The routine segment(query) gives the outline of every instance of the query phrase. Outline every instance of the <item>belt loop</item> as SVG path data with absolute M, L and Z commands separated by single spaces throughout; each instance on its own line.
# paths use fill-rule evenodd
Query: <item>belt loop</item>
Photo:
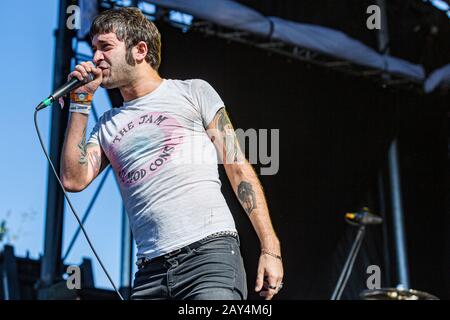
M 185 248 L 183 247 L 184 248 L 177 249 L 168 253 L 165 255 L 163 256 L 167 259 L 181 252 L 183 252 L 181 251 Z

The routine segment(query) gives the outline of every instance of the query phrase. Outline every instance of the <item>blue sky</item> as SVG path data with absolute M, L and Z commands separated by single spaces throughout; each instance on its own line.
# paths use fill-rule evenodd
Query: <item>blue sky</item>
M 2 72 L 0 79 L 0 91 L 3 103 L 1 110 L 0 125 L 2 137 L 0 141 L 1 156 L 0 165 L 3 169 L 0 187 L 0 221 L 6 219 L 9 232 L 8 242 L 13 245 L 17 256 L 25 256 L 27 251 L 33 259 L 43 253 L 48 164 L 39 144 L 33 122 L 34 107 L 51 93 L 53 76 L 54 38 L 53 34 L 57 24 L 58 0 L 39 1 L 27 0 L 25 1 L 2 1 L 0 5 L 0 29 L 3 35 L 0 50 L 0 65 Z M 114 178 L 111 172 L 86 223 L 86 228 L 94 245 L 116 284 L 119 287 L 119 274 L 121 219 L 121 198 Z M 112 288 L 92 254 L 85 239 L 81 235 L 66 262 L 72 264 L 80 264 L 83 257 L 91 257 L 94 267 L 95 285 L 102 288 Z M 82 193 L 69 195 L 78 213 L 82 216 L 100 180 L 97 180 Z M 64 232 L 63 253 L 64 253 L 78 225 L 67 205 L 64 220 Z M 47 108 L 39 113 L 38 121 L 43 136 L 48 145 L 50 131 L 51 109 Z M 99 115 L 110 107 L 104 91 L 96 93 L 95 101 Z M 94 125 L 91 118 L 88 130 Z M 6 244 L 4 240 L 0 245 Z

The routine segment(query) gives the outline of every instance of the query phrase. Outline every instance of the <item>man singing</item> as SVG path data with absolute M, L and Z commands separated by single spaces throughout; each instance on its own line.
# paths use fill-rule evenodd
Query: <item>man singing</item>
M 260 240 L 260 253 L 255 290 L 266 299 L 271 299 L 281 289 L 283 272 L 279 241 L 273 229 L 263 191 L 256 174 L 240 148 L 233 128 L 221 98 L 207 82 L 197 79 L 183 81 L 161 78 L 159 73 L 161 40 L 157 28 L 137 8 L 124 8 L 105 11 L 95 18 L 91 27 L 92 46 L 94 53 L 93 62 L 81 62 L 69 76 L 87 82 L 71 93 L 70 116 L 62 153 L 61 178 L 66 189 L 74 193 L 84 190 L 110 162 L 118 179 L 121 192 L 137 247 L 137 260 L 138 270 L 135 276 L 131 299 L 243 300 L 247 298 L 246 277 L 239 246 L 239 239 L 232 215 L 221 192 L 217 164 L 222 161 L 232 187 L 249 218 Z M 105 112 L 93 129 L 86 144 L 86 128 L 93 95 L 99 86 L 107 89 L 118 88 L 124 100 L 123 106 Z

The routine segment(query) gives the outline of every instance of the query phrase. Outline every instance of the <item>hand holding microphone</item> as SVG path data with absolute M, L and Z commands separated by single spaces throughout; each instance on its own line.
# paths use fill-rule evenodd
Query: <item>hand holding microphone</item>
M 84 94 L 93 95 L 102 82 L 103 78 L 103 74 L 101 68 L 95 67 L 93 63 L 89 61 L 90 62 L 83 62 L 76 66 L 74 71 L 69 74 L 68 78 L 68 82 L 60 87 L 52 94 L 48 98 L 44 100 L 36 107 L 36 112 L 48 106 L 52 103 L 56 101 L 61 97 L 65 96 L 69 92 L 73 91 L 78 94 Z
M 70 93 L 70 104 L 69 111 L 72 113 L 81 113 L 87 115 L 89 115 L 92 103 L 93 95 L 101 83 L 103 78 L 101 69 L 94 66 L 93 62 L 87 61 L 89 62 L 82 62 L 75 67 L 75 70 L 68 75 L 69 84 L 72 81 L 77 83 L 77 86 L 72 89 Z
M 75 70 L 71 72 L 68 76 L 68 81 L 75 81 L 80 85 L 75 87 L 70 90 L 76 93 L 94 94 L 102 82 L 103 78 L 103 74 L 100 68 L 95 66 L 90 60 L 86 62 L 82 62 L 75 66 Z

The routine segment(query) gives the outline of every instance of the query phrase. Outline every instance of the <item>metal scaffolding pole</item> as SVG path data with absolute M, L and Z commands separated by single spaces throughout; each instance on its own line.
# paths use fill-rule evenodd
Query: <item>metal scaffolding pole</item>
M 389 168 L 391 188 L 392 209 L 395 246 L 397 269 L 397 281 L 398 283 L 397 288 L 402 289 L 409 289 L 409 277 L 407 253 L 405 238 L 403 212 L 400 176 L 399 168 L 397 140 L 394 140 L 391 145 L 389 151 Z
M 401 193 L 401 189 L 397 138 L 394 138 L 389 149 L 388 155 L 389 167 L 389 176 L 390 182 L 393 222 L 397 269 L 397 275 L 398 287 L 400 288 L 409 289 L 409 279 L 407 257 L 407 251 L 405 241 L 402 200 Z M 381 29 L 377 32 L 378 45 L 379 49 L 382 53 L 389 54 L 389 34 L 387 18 L 386 4 L 385 0 L 377 0 L 376 3 L 380 7 L 381 21 Z M 389 77 L 389 75 L 385 75 L 385 77 Z
M 61 262 L 62 239 L 63 216 L 64 210 L 64 195 L 49 165 L 48 174 L 47 201 L 44 241 L 44 252 L 41 263 L 41 272 L 38 297 L 40 299 L 47 299 L 47 289 L 52 285 L 61 277 L 62 261 Z M 58 28 L 55 32 L 55 55 L 54 72 L 53 89 L 57 88 L 66 82 L 66 76 L 70 72 L 71 60 L 73 56 L 72 41 L 75 31 L 69 30 L 66 26 L 67 15 L 66 11 L 68 6 L 77 4 L 77 0 L 61 0 L 59 9 Z M 50 157 L 58 173 L 60 168 L 60 158 L 65 131 L 67 126 L 68 114 L 67 108 L 62 110 L 59 106 L 54 106 L 52 109 L 51 125 L 50 148 Z
M 121 249 L 120 272 L 120 288 L 124 298 L 129 299 L 131 291 L 132 283 L 132 273 L 133 267 L 132 263 L 133 259 L 133 239 L 126 210 L 124 206 L 122 208 L 122 221 L 121 244 Z
M 389 235 L 387 219 L 387 208 L 385 195 L 386 189 L 384 170 L 380 169 L 378 173 L 378 185 L 379 207 L 379 211 L 383 220 L 382 229 L 382 236 L 383 258 L 384 266 L 383 271 L 384 281 L 386 286 L 391 286 L 391 259 L 389 249 Z

